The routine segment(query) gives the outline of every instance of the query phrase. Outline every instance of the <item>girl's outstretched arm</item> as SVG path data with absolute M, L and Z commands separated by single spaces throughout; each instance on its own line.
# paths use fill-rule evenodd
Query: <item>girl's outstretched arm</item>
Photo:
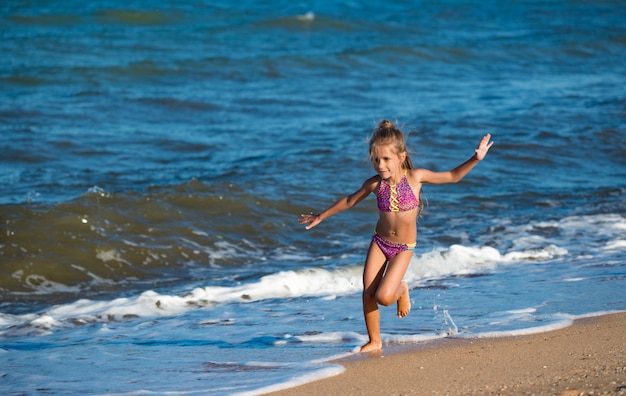
M 481 140 L 472 157 L 467 161 L 448 172 L 434 172 L 424 169 L 415 170 L 420 183 L 438 184 L 455 183 L 459 181 L 472 170 L 477 163 L 485 158 L 488 151 L 494 143 L 492 140 L 490 143 L 491 135 L 487 133 Z
M 319 214 L 314 214 L 312 211 L 311 214 L 301 214 L 298 223 L 301 224 L 308 224 L 305 229 L 309 230 L 320 223 L 327 218 L 331 216 L 353 207 L 369 195 L 376 187 L 378 183 L 378 176 L 374 176 L 364 182 L 360 189 L 353 193 L 340 199 L 327 209 Z

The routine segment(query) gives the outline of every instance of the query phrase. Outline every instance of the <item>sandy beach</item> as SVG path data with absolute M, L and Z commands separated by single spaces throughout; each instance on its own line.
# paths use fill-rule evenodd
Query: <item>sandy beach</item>
M 572 326 L 544 333 L 512 337 L 469 339 L 447 339 L 422 345 L 399 348 L 387 348 L 377 355 L 360 356 L 337 362 L 347 368 L 342 374 L 271 394 L 276 396 L 305 395 L 558 395 L 566 396 L 583 395 L 626 395 L 626 312 L 576 320 Z

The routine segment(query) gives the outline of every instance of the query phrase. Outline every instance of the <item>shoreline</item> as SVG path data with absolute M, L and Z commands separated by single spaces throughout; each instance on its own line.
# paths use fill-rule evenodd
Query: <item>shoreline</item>
M 586 395 L 626 395 L 626 311 L 574 320 L 573 324 L 564 328 L 528 335 L 487 338 L 447 338 L 424 344 L 400 347 L 386 347 L 382 353 L 358 355 L 330 362 L 342 365 L 346 369 L 341 374 L 268 394 L 273 396 L 316 395 L 324 394 L 343 395 L 557 395 L 565 396 Z

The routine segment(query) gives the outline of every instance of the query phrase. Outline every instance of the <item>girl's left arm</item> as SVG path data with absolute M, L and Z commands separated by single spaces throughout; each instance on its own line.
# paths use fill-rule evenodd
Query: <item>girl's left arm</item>
M 420 183 L 437 184 L 455 183 L 459 181 L 469 173 L 478 163 L 480 161 L 484 159 L 488 151 L 494 143 L 492 140 L 490 143 L 491 135 L 487 133 L 481 140 L 472 157 L 464 163 L 449 171 L 445 172 L 434 172 L 424 169 L 417 169 L 416 172 Z

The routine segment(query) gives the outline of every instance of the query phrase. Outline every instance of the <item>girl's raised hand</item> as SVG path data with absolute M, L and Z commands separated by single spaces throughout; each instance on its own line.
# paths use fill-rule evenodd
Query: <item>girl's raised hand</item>
M 309 225 L 305 228 L 308 230 L 312 228 L 318 224 L 322 221 L 319 215 L 317 215 L 312 213 L 310 214 L 302 214 L 300 215 L 300 219 L 298 221 L 299 224 L 307 224 Z
M 475 151 L 476 158 L 479 160 L 483 160 L 485 157 L 488 151 L 494 143 L 492 140 L 490 143 L 491 136 L 492 135 L 488 133 L 483 137 Z

